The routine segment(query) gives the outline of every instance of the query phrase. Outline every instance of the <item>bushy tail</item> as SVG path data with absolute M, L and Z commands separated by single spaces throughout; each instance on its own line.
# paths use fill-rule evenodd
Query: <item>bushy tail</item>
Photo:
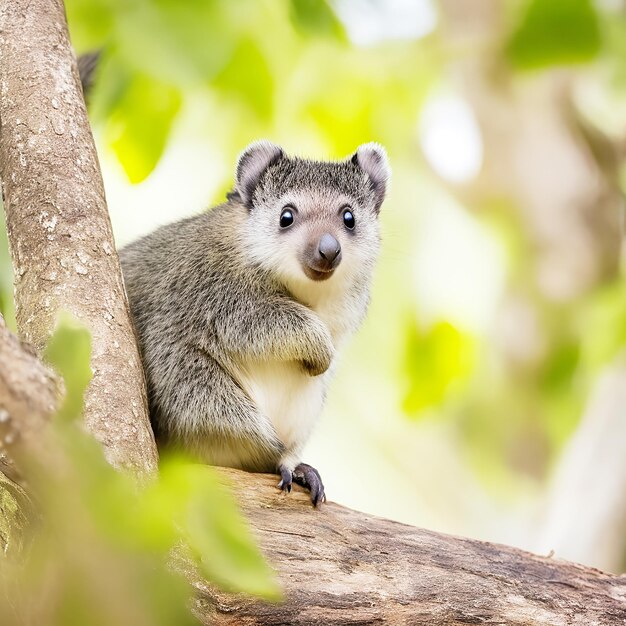
M 101 50 L 90 52 L 80 56 L 77 61 L 79 74 L 81 82 L 84 97 L 86 101 L 88 100 L 90 91 L 94 81 L 95 72 L 101 55 Z

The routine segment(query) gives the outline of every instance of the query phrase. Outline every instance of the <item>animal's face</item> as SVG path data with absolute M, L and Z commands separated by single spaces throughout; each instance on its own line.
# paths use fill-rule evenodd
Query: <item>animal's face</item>
M 245 239 L 246 250 L 252 259 L 281 278 L 288 287 L 293 287 L 324 283 L 329 287 L 370 275 L 378 253 L 380 236 L 378 217 L 388 175 L 386 157 L 381 147 L 368 145 L 364 153 L 357 152 L 353 158 L 338 162 L 319 162 L 287 158 L 282 153 L 268 152 L 267 144 L 260 144 L 264 154 L 273 156 L 248 196 L 238 185 L 237 190 L 249 210 Z M 361 162 L 366 158 L 372 159 L 366 164 L 374 167 L 373 173 L 368 173 Z M 247 150 L 239 162 L 246 158 Z M 258 143 L 250 149 L 258 149 Z

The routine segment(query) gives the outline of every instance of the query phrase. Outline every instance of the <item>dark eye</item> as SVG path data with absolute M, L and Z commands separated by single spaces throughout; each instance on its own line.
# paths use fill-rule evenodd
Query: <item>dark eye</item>
M 349 209 L 345 209 L 343 213 L 343 218 L 344 224 L 349 230 L 353 230 L 355 226 L 355 218 L 351 210 Z
M 291 207 L 285 207 L 282 212 L 280 218 L 280 228 L 286 228 L 292 225 L 294 221 L 294 214 Z

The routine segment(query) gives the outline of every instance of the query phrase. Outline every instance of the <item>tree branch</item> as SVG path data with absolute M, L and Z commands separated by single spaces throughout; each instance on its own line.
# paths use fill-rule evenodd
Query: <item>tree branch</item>
M 15 457 L 15 450 L 22 446 L 30 450 L 36 456 L 44 430 L 57 407 L 61 387 L 58 379 L 37 357 L 33 349 L 22 342 L 6 328 L 4 321 L 0 315 L 0 453 L 7 453 L 10 458 Z M 6 461 L 3 460 L 0 470 L 7 470 Z
M 45 452 L 42 447 L 44 429 L 55 410 L 59 399 L 60 383 L 54 374 L 41 363 L 30 347 L 24 344 L 7 329 L 0 314 L 0 552 L 19 552 L 22 546 L 23 534 L 34 506 L 29 496 L 20 483 L 21 475 L 11 459 L 18 459 L 20 450 L 28 450 L 31 454 L 41 457 Z
M 88 327 L 92 336 L 92 358 L 93 380 L 86 394 L 85 422 L 90 430 L 103 445 L 108 459 L 116 467 L 125 466 L 141 472 L 155 471 L 157 462 L 156 448 L 149 422 L 143 374 L 128 309 L 105 200 L 104 189 L 78 77 L 75 59 L 69 42 L 62 0 L 4 0 L 0 5 L 0 120 L 0 175 L 2 179 L 9 241 L 14 266 L 17 322 L 21 337 L 41 351 L 52 331 L 58 311 L 67 310 Z
M 197 580 L 195 584 L 200 593 L 194 610 L 204 624 L 244 625 L 365 624 L 377 623 L 446 626 L 476 624 L 498 624 L 510 626 L 615 626 L 626 622 L 626 576 L 618 576 L 551 558 L 538 556 L 509 547 L 439 534 L 371 516 L 331 503 L 312 511 L 308 495 L 300 491 L 285 495 L 276 488 L 277 477 L 269 475 L 252 475 L 234 470 L 219 470 L 233 483 L 243 510 L 255 530 L 265 555 L 277 568 L 286 596 L 284 604 L 271 604 L 219 592 Z

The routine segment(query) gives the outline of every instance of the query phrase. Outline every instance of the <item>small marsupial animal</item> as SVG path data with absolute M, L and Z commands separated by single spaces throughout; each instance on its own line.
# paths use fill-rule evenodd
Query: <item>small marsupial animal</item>
M 386 152 L 376 143 L 361 145 L 353 156 L 341 161 L 325 162 L 288 157 L 279 146 L 262 140 L 249 146 L 238 160 L 235 185 L 226 202 L 201 215 L 167 225 L 125 247 L 120 254 L 124 277 L 147 378 L 152 422 L 160 444 L 179 447 L 203 462 L 255 471 L 277 472 L 281 478 L 279 487 L 290 492 L 293 481 L 308 488 L 315 506 L 326 498 L 319 472 L 301 461 L 301 452 L 320 414 L 338 351 L 364 318 L 380 240 L 379 215 L 390 173 Z

